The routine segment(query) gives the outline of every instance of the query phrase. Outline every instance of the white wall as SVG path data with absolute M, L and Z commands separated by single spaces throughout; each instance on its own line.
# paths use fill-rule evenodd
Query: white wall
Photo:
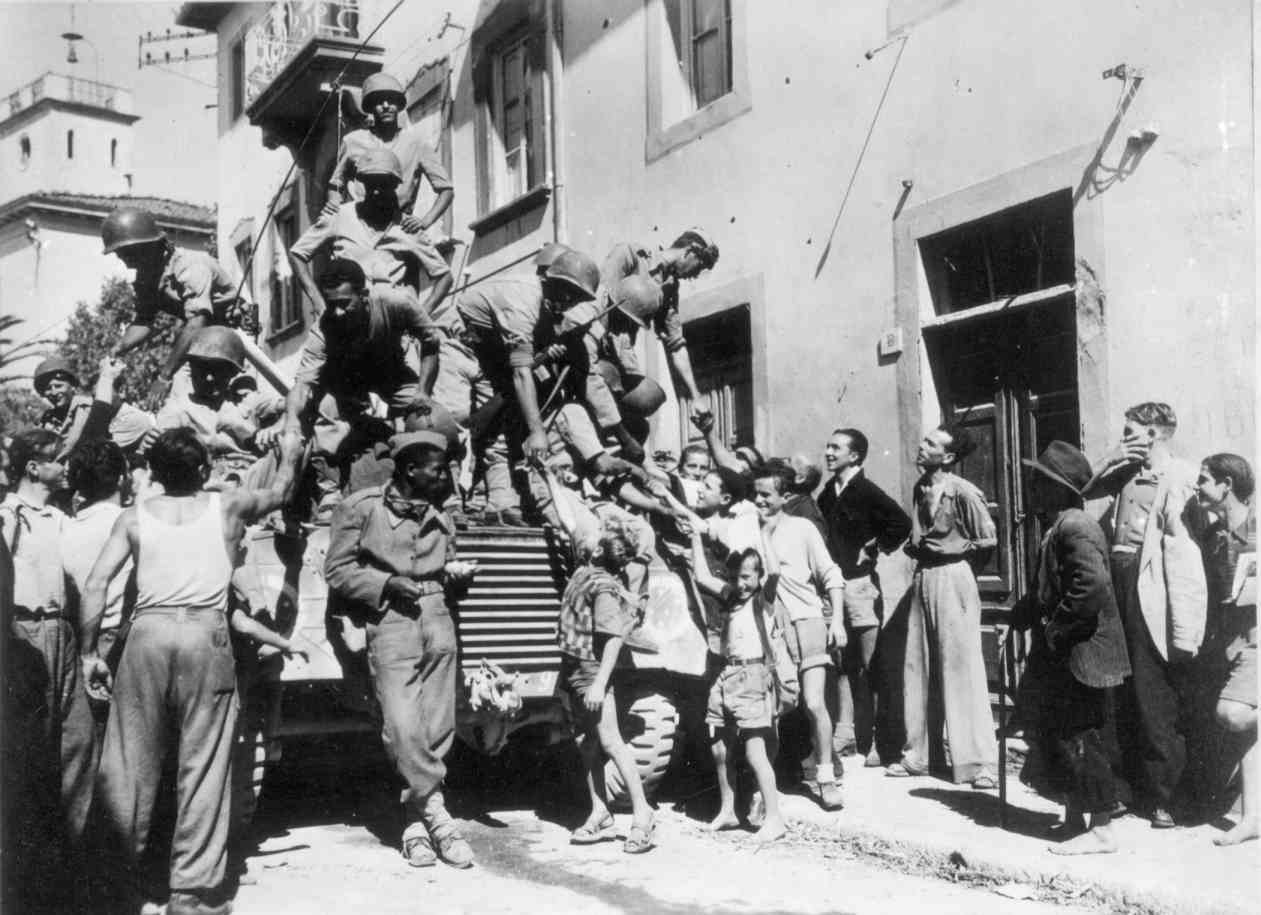
M 127 193 L 129 189 L 124 175 L 131 173 L 133 126 L 108 118 L 50 108 L 46 108 L 29 121 L 19 118 L 0 124 L 0 203 L 34 191 L 62 191 L 108 195 Z M 24 135 L 31 141 L 31 158 L 26 167 L 22 167 L 20 156 L 20 140 Z M 72 129 L 74 133 L 74 157 L 67 158 L 66 135 Z M 117 164 L 110 166 L 110 140 L 118 140 Z

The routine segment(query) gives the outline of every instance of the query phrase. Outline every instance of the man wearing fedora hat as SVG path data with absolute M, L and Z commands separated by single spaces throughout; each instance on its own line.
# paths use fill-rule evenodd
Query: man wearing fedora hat
M 406 786 L 401 796 L 406 823 L 402 838 L 402 853 L 412 867 L 430 866 L 439 858 L 455 868 L 471 867 L 474 854 L 445 808 L 441 789 L 445 773 L 444 758 L 454 739 L 457 662 L 455 628 L 446 602 L 446 586 L 467 581 L 476 570 L 476 563 L 457 560 L 453 524 L 441 506 L 454 489 L 448 464 L 449 438 L 432 430 L 401 432 L 389 440 L 394 471 L 389 483 L 357 491 L 340 504 L 333 513 L 325 573 L 330 590 L 366 615 L 368 660 L 383 720 L 383 743 Z
M 1013 625 L 1035 629 L 1035 637 L 1018 702 L 1018 712 L 1036 734 L 1033 749 L 1042 765 L 1025 770 L 1065 800 L 1064 841 L 1049 848 L 1053 853 L 1064 855 L 1111 853 L 1118 848 L 1109 822 L 1121 796 L 1112 768 L 1118 761 L 1110 692 L 1132 672 L 1111 580 L 1107 539 L 1098 523 L 1082 509 L 1082 491 L 1093 475 L 1090 463 L 1078 449 L 1062 441 L 1051 441 L 1037 460 L 1023 460 L 1032 470 L 1030 485 L 1032 506 L 1045 528 L 1032 585 L 1013 613 Z

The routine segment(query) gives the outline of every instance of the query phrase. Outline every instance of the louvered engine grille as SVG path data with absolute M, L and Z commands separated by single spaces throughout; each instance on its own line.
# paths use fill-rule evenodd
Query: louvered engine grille
M 483 658 L 513 672 L 556 671 L 561 658 L 555 640 L 561 590 L 564 586 L 564 574 L 541 528 L 476 528 L 460 531 L 457 538 L 459 559 L 478 561 L 478 570 L 466 595 L 460 600 L 456 612 L 462 668 L 468 670 L 477 667 Z

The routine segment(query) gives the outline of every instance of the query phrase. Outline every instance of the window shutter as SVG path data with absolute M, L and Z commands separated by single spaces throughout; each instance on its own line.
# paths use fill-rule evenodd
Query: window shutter
M 480 216 L 491 210 L 491 173 L 489 157 L 490 132 L 493 128 L 490 122 L 492 102 L 493 56 L 484 50 L 474 61 L 472 71 L 475 114 L 475 158 L 477 181 L 477 210 Z
M 527 147 L 529 159 L 527 174 L 526 191 L 548 181 L 547 150 L 549 139 L 544 118 L 545 106 L 543 93 L 547 91 L 546 73 L 547 37 L 542 25 L 530 31 L 527 41 L 528 64 L 526 110 Z

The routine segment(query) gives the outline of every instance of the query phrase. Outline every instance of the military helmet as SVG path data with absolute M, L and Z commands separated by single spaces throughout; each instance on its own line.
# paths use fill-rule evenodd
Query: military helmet
M 245 366 L 245 348 L 243 342 L 236 332 L 224 326 L 211 326 L 201 328 L 195 332 L 185 356 L 186 359 L 226 362 L 236 367 L 238 371 L 243 371 Z
M 662 296 L 660 285 L 648 277 L 640 275 L 631 275 L 617 284 L 612 297 L 614 306 L 641 327 L 646 327 L 650 319 L 661 308 Z
M 706 231 L 697 227 L 692 227 L 683 232 L 672 244 L 671 248 L 687 248 L 695 251 L 699 257 L 705 269 L 713 269 L 719 257 L 719 251 L 718 247 Z
M 355 162 L 355 172 L 360 178 L 368 176 L 387 176 L 392 177 L 399 182 L 403 181 L 402 167 L 399 159 L 394 153 L 386 149 L 378 148 L 373 148 L 360 155 Z
M 584 300 L 594 300 L 600 281 L 599 270 L 594 260 L 581 252 L 571 249 L 559 253 L 544 274 L 545 280 L 563 283 L 581 294 Z
M 534 262 L 539 271 L 546 271 L 555 261 L 559 255 L 566 251 L 573 250 L 569 246 L 559 242 L 549 242 L 541 247 L 535 257 Z
M 36 367 L 33 377 L 34 388 L 37 393 L 41 393 L 48 382 L 52 380 L 56 375 L 61 374 L 67 375 L 71 383 L 76 388 L 80 386 L 80 382 L 68 359 L 58 356 L 53 356 L 44 360 Z
M 142 209 L 130 207 L 122 207 L 112 211 L 104 221 L 101 232 L 105 254 L 113 253 L 119 248 L 164 240 L 165 236 L 150 213 Z
M 394 77 L 383 72 L 378 72 L 368 77 L 363 84 L 361 92 L 362 106 L 363 110 L 370 113 L 375 103 L 373 97 L 381 95 L 394 95 L 400 110 L 406 107 L 406 95 L 400 82 Z

